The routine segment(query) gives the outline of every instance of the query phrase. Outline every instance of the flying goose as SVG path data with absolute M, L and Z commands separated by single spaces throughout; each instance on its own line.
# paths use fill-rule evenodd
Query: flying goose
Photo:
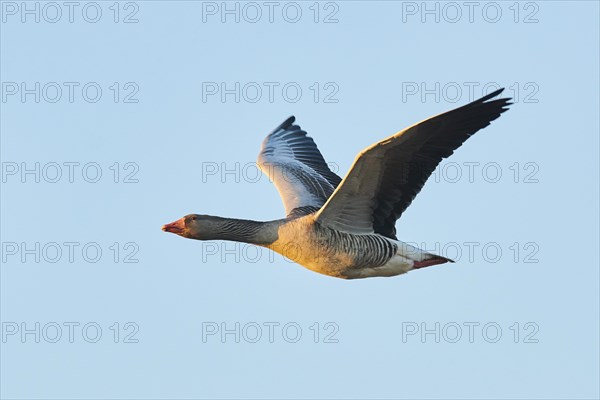
M 295 118 L 291 116 L 266 137 L 258 157 L 258 165 L 274 183 L 284 203 L 286 218 L 264 222 L 191 214 L 162 227 L 163 231 L 198 240 L 226 240 L 250 243 L 271 249 L 315 272 L 339 278 L 350 279 L 399 275 L 415 269 L 453 261 L 417 248 L 397 240 L 395 224 L 414 199 L 441 160 L 448 157 L 472 135 L 499 117 L 511 103 L 509 98 L 491 99 L 502 93 L 500 89 L 460 108 L 432 117 L 407 128 L 361 151 L 343 180 L 330 170 L 314 141 L 299 126 L 294 124 Z

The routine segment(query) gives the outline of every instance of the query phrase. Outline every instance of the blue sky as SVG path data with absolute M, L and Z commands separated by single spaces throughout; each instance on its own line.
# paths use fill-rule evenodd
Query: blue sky
M 1 397 L 14 398 L 599 398 L 599 317 L 598 228 L 599 39 L 598 2 L 589 1 L 437 3 L 380 1 L 243 3 L 138 1 L 130 2 L 27 3 L 2 1 L 1 54 L 2 267 L 1 272 Z M 397 225 L 399 239 L 458 260 L 395 278 L 345 281 L 316 274 L 267 251 L 233 243 L 189 241 L 160 231 L 160 226 L 191 212 L 260 220 L 282 218 L 284 208 L 274 187 L 253 165 L 263 137 L 291 114 L 314 139 L 334 170 L 343 176 L 359 150 L 413 123 L 480 97 L 499 85 L 516 101 L 511 110 L 478 134 L 442 164 Z

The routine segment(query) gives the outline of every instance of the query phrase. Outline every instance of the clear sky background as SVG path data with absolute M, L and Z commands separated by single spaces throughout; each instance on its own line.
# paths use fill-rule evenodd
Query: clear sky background
M 1 271 L 1 396 L 10 398 L 599 398 L 598 150 L 599 146 L 599 6 L 595 1 L 477 2 L 472 6 L 430 2 L 275 2 L 271 22 L 267 4 L 226 3 L 240 14 L 223 14 L 223 3 L 143 1 L 119 2 L 76 3 L 70 23 L 69 6 L 38 3 L 39 18 L 22 10 L 22 2 L 2 2 L 1 55 L 2 266 Z M 264 136 L 291 114 L 315 140 L 327 160 L 343 176 L 359 150 L 415 122 L 463 104 L 492 90 L 498 84 L 516 101 L 511 110 L 466 143 L 438 170 L 397 225 L 399 238 L 458 261 L 397 277 L 346 281 L 318 275 L 264 250 L 224 242 L 200 243 L 161 232 L 160 226 L 191 212 L 267 221 L 284 216 L 283 206 L 272 183 L 257 174 L 253 164 Z

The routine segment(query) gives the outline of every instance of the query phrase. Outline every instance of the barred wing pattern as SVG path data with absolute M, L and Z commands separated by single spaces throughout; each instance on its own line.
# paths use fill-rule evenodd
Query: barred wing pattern
M 319 210 L 331 195 L 341 181 L 340 177 L 331 171 L 313 140 L 298 125 L 294 125 L 295 117 L 291 116 L 264 139 L 257 161 L 260 168 L 270 179 L 275 185 L 282 199 L 287 217 L 295 217 L 305 215 Z

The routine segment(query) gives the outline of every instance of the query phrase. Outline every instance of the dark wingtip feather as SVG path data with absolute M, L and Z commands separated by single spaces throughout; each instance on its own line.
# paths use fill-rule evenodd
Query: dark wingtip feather
M 499 95 L 500 94 L 504 91 L 504 88 L 501 88 L 475 101 L 478 103 L 484 102 Z
M 278 126 L 270 133 L 272 133 L 276 132 L 280 130 L 285 130 L 289 128 L 295 121 L 295 116 L 292 115 L 283 122 Z
M 510 102 L 511 98 L 494 98 L 503 92 L 505 88 L 501 88 L 491 93 L 461 107 L 455 110 L 477 109 L 475 108 L 486 107 L 486 108 L 493 107 L 497 107 L 501 113 L 507 110 L 510 105 L 514 103 Z
M 295 122 L 295 116 L 292 115 L 282 123 L 282 126 L 285 126 L 286 128 Z

